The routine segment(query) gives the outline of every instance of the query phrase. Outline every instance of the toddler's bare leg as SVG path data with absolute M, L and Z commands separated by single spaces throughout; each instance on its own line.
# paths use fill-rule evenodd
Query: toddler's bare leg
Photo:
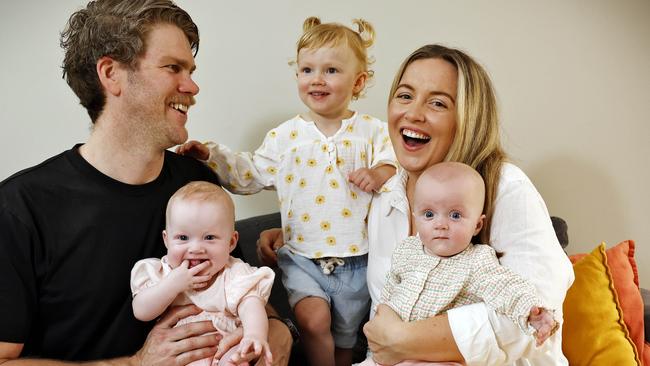
M 327 301 L 319 297 L 306 297 L 298 302 L 294 308 L 294 311 L 301 334 L 301 341 L 307 357 L 310 362 L 311 366 L 335 366 L 334 349 L 334 341 L 330 331 L 331 321 L 330 307 Z

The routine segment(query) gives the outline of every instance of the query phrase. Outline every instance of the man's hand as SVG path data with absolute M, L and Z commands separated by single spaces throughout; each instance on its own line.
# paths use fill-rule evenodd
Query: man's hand
M 276 251 L 284 245 L 282 229 L 278 228 L 273 228 L 271 229 L 265 230 L 260 233 L 260 237 L 257 242 L 257 254 L 259 259 L 262 264 L 271 267 L 277 266 L 277 256 Z
M 207 321 L 189 323 L 175 328 L 174 327 L 179 320 L 191 315 L 195 315 L 201 312 L 201 309 L 193 305 L 173 307 L 167 311 L 150 332 L 143 346 L 134 357 L 137 365 L 145 366 L 154 365 L 184 365 L 200 359 L 212 357 L 215 353 L 221 336 L 217 334 L 203 335 L 207 333 L 216 331 L 211 322 Z
M 175 151 L 178 154 L 187 156 L 192 157 L 199 160 L 206 161 L 209 157 L 209 149 L 203 144 L 195 140 L 191 140 L 177 147 Z
M 24 344 L 0 342 L 0 365 L 8 361 L 18 359 L 22 351 Z

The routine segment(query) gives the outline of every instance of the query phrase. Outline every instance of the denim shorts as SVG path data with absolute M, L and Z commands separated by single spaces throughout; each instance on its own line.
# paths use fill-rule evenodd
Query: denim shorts
M 278 250 L 278 265 L 283 272 L 282 281 L 287 291 L 291 308 L 293 309 L 297 303 L 305 297 L 314 296 L 322 298 L 329 303 L 332 320 L 331 330 L 335 345 L 340 348 L 353 348 L 356 342 L 357 334 L 360 325 L 369 310 L 370 301 L 366 278 L 367 266 L 367 254 L 359 256 L 342 258 L 346 264 L 336 267 L 332 273 L 328 275 L 324 274 L 319 264 L 311 259 L 291 252 L 288 247 L 284 246 Z

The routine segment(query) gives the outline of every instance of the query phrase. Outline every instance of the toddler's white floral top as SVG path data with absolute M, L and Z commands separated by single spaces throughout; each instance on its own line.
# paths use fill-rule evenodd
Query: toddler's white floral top
M 235 153 L 221 144 L 207 143 L 211 153 L 207 164 L 218 174 L 221 184 L 233 193 L 252 194 L 264 189 L 276 189 L 279 199 L 285 243 L 294 252 L 309 258 L 355 256 L 364 254 L 368 252 L 366 220 L 372 196 L 347 181 L 348 174 L 360 168 L 370 168 L 384 164 L 396 165 L 394 153 L 388 135 L 387 124 L 369 115 L 354 113 L 351 118 L 343 120 L 339 131 L 329 137 L 324 136 L 314 123 L 297 116 L 285 122 L 268 132 L 262 145 L 254 153 L 246 152 Z

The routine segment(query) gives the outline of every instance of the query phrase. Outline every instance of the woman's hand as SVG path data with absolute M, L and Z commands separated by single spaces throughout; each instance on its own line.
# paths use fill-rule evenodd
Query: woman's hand
M 257 254 L 259 259 L 262 264 L 271 267 L 277 266 L 277 256 L 276 251 L 284 245 L 282 230 L 281 228 L 272 228 L 261 232 L 257 244 Z
M 364 329 L 370 349 L 373 353 L 373 358 L 377 363 L 392 365 L 407 359 L 434 362 L 465 362 L 454 340 L 446 313 L 440 314 L 433 317 L 411 322 L 403 322 L 399 316 L 388 305 L 380 304 L 375 315 L 372 320 L 365 324 Z
M 405 323 L 401 319 L 398 314 L 393 311 L 388 305 L 380 304 L 377 308 L 375 315 L 371 320 L 364 325 L 363 329 L 368 341 L 368 346 L 373 354 L 373 358 L 375 362 L 385 365 L 393 365 L 406 359 L 404 355 L 398 354 L 399 347 L 396 347 L 396 341 L 400 339 L 399 333 L 403 328 Z

